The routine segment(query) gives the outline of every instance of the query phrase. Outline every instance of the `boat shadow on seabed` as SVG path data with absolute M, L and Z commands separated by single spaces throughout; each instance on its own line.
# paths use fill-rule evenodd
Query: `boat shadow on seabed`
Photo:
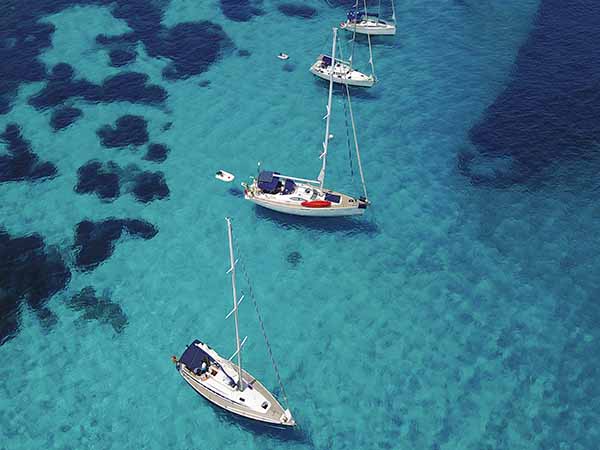
M 363 218 L 338 217 L 324 218 L 318 218 L 286 214 L 259 207 L 255 207 L 255 213 L 257 218 L 270 221 L 285 229 L 309 229 L 334 233 L 339 232 L 350 234 L 362 234 L 373 235 L 378 233 L 379 229 L 375 222 L 370 220 L 368 221 Z
M 351 94 L 353 98 L 357 98 L 363 100 L 376 100 L 380 98 L 380 96 L 377 91 L 372 88 L 366 88 L 362 87 L 350 86 Z M 339 84 L 333 91 L 333 96 L 336 98 L 343 98 L 346 96 L 345 87 Z M 315 77 L 314 82 L 316 85 L 320 85 L 326 90 L 328 81 L 320 78 Z

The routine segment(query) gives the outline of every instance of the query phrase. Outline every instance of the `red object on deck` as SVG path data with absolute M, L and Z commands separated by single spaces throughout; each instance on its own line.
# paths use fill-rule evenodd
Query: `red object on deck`
M 311 208 L 324 208 L 332 206 L 330 201 L 322 200 L 314 200 L 312 201 L 305 201 L 301 203 L 301 206 Z

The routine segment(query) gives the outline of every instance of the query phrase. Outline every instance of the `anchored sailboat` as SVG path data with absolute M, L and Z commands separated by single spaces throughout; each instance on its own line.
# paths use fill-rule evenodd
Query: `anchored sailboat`
M 369 49 L 370 57 L 369 61 L 371 68 L 371 74 L 368 75 L 353 68 L 352 63 L 353 54 L 350 55 L 350 59 L 346 61 L 340 58 L 336 59 L 333 51 L 331 56 L 321 54 L 310 68 L 310 72 L 323 79 L 328 80 L 333 76 L 333 82 L 341 84 L 364 87 L 371 87 L 376 83 L 371 46 L 369 38 Z M 333 28 L 333 48 L 336 49 L 337 29 Z M 352 46 L 354 48 L 354 40 Z
M 392 22 L 390 22 L 380 19 L 381 4 L 381 0 L 379 2 L 379 13 L 369 13 L 367 10 L 367 5 L 366 0 L 364 0 L 364 11 L 358 11 L 359 0 L 356 0 L 356 4 L 352 10 L 348 12 L 346 21 L 340 24 L 340 28 L 356 33 L 370 35 L 395 35 L 396 31 L 396 22 L 394 2 L 393 0 L 391 1 L 392 9 Z
M 329 77 L 329 85 L 325 133 L 323 144 L 323 150 L 320 156 L 322 164 L 317 180 L 313 180 L 283 175 L 277 172 L 267 171 L 260 171 L 257 178 L 253 179 L 250 184 L 242 183 L 245 199 L 265 208 L 284 213 L 303 216 L 324 217 L 335 217 L 355 215 L 362 215 L 369 204 L 360 156 L 348 85 L 344 86 L 348 102 L 356 154 L 364 195 L 358 199 L 345 194 L 324 188 L 329 141 L 333 137 L 330 133 L 330 123 L 332 108 L 332 97 L 334 77 L 332 72 Z M 335 60 L 335 28 L 332 56 Z
M 288 407 L 284 409 L 275 397 L 255 378 L 242 368 L 242 350 L 247 338 L 240 340 L 238 317 L 238 308 L 244 297 L 238 299 L 236 284 L 236 266 L 238 262 L 234 257 L 232 228 L 230 219 L 227 218 L 230 264 L 233 299 L 233 308 L 226 318 L 234 315 L 236 342 L 236 351 L 229 359 L 223 358 L 213 349 L 199 340 L 194 340 L 186 349 L 179 360 L 174 356 L 172 358 L 179 372 L 185 381 L 198 393 L 217 406 L 237 415 L 260 422 L 276 426 L 289 427 L 294 426 L 295 422 Z M 285 394 L 279 376 L 277 369 L 273 361 L 276 374 L 285 398 Z M 259 316 L 261 326 L 270 355 L 272 354 Z M 237 365 L 230 361 L 237 356 Z

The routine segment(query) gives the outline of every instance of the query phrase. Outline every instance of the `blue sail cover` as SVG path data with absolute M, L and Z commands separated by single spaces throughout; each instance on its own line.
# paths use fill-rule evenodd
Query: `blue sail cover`
M 357 20 L 358 21 L 361 19 L 364 14 L 364 12 L 357 12 L 356 10 L 352 10 L 347 13 L 347 19 L 352 22 L 353 21 Z
M 355 21 L 360 22 L 365 16 L 365 15 L 364 11 L 358 11 L 352 10 L 348 12 L 347 16 L 348 20 L 352 22 Z M 370 17 L 377 17 L 380 15 L 377 13 L 368 13 L 369 18 Z
M 284 186 L 283 193 L 285 195 L 287 195 L 293 192 L 295 188 L 296 185 L 294 181 L 289 179 L 287 179 Z
M 258 178 L 258 188 L 264 192 L 268 193 L 272 193 L 276 191 L 278 184 L 280 180 L 277 173 L 270 171 L 260 171 Z
M 329 201 L 333 203 L 340 203 L 341 199 L 341 196 L 328 193 L 326 193 L 325 196 L 325 200 Z
M 196 340 L 190 345 L 189 345 L 182 355 L 179 361 L 187 366 L 192 371 L 197 368 L 200 368 L 203 361 L 206 359 L 210 362 L 212 362 L 215 360 L 203 350 L 194 344 L 202 343 L 198 340 Z
M 207 360 L 209 364 L 213 364 L 221 369 L 228 379 L 231 385 L 235 387 L 236 383 L 235 380 L 226 372 L 224 368 L 207 353 L 195 345 L 202 342 L 198 340 L 194 340 L 194 342 L 187 347 L 179 360 L 179 362 L 184 364 L 187 368 L 195 373 L 195 369 L 200 369 L 203 361 Z

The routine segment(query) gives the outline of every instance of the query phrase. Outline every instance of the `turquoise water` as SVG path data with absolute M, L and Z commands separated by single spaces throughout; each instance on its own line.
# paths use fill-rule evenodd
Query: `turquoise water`
M 221 168 L 237 175 L 236 184 L 254 173 L 257 165 L 311 178 L 317 175 L 327 87 L 307 71 L 314 58 L 330 48 L 330 27 L 341 20 L 345 9 L 311 1 L 317 13 L 312 19 L 286 17 L 276 9 L 280 2 L 263 2 L 264 13 L 244 22 L 227 19 L 216 2 L 171 1 L 163 7 L 163 26 L 206 19 L 220 25 L 233 43 L 205 73 L 167 82 L 161 74 L 169 61 L 150 55 L 142 43 L 133 45 L 138 56 L 126 69 L 143 73 L 169 93 L 165 105 L 151 106 L 126 102 L 96 103 L 73 97 L 67 103 L 84 111 L 81 119 L 57 133 L 49 126 L 51 110 L 36 110 L 27 100 L 44 86 L 43 80 L 19 85 L 9 113 L 0 117 L 0 129 L 16 122 L 40 159 L 55 164 L 59 176 L 45 181 L 0 183 L 0 225 L 13 237 L 39 233 L 48 247 L 57 248 L 72 272 L 70 283 L 45 304 L 57 319 L 46 324 L 33 309 L 21 305 L 19 331 L 0 347 L 0 449 L 43 448 L 166 448 L 487 449 L 592 449 L 600 439 L 600 393 L 595 383 L 599 371 L 597 298 L 600 269 L 595 256 L 600 248 L 593 162 L 579 161 L 544 168 L 558 181 L 537 186 L 515 184 L 501 189 L 474 184 L 456 167 L 459 153 L 470 147 L 468 132 L 509 82 L 516 56 L 531 30 L 539 2 L 510 0 L 498 5 L 434 0 L 397 2 L 398 35 L 374 41 L 375 68 L 380 82 L 368 92 L 355 92 L 353 103 L 371 207 L 362 219 L 330 222 L 300 220 L 258 210 L 212 177 Z M 233 351 L 233 324 L 223 320 L 230 307 L 225 216 L 233 217 L 234 232 L 259 302 L 299 432 L 281 435 L 249 428 L 214 409 L 184 384 L 169 359 L 198 337 L 223 354 Z M 122 70 L 109 65 L 108 50 L 96 42 L 97 34 L 116 35 L 132 30 L 124 20 L 113 17 L 110 6 L 72 6 L 43 18 L 55 26 L 51 45 L 38 57 L 49 69 L 62 61 L 72 65 L 76 77 L 98 84 Z M 92 159 L 164 174 L 170 193 L 168 198 L 142 203 L 124 188 L 114 202 L 75 192 L 78 169 Z M 101 221 L 110 217 L 142 219 L 157 227 L 159 233 L 148 241 L 125 233 L 116 241 L 113 254 L 92 271 L 75 269 L 74 229 L 81 220 Z M 103 148 L 95 131 L 128 113 L 146 118 L 150 142 L 166 144 L 171 150 L 163 164 L 144 160 L 145 148 Z M 341 96 L 335 95 L 328 186 L 359 194 L 359 178 L 349 165 Z M 242 305 L 241 330 L 247 336 L 245 366 L 268 387 L 279 392 L 251 304 Z M 123 327 L 92 318 L 72 306 L 72 297 L 88 285 L 120 307 L 127 320 Z M 367 51 L 362 40 L 355 60 L 366 67 Z M 476 170 L 492 173 L 496 163 L 482 161 Z M 292 56 L 286 64 L 274 57 L 282 50 Z

